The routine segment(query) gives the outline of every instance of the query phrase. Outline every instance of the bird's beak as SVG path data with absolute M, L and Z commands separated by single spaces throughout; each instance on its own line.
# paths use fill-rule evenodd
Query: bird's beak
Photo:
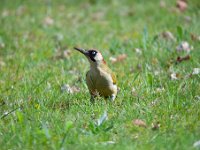
M 90 56 L 89 55 L 88 51 L 85 50 L 81 48 L 78 48 L 74 47 L 74 49 L 80 52 L 86 56 Z

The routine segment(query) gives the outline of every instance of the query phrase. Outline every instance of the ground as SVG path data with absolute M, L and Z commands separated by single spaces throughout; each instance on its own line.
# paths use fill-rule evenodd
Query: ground
M 200 75 L 197 70 L 200 66 L 200 46 L 199 42 L 200 28 L 200 5 L 199 0 L 191 0 L 187 2 L 187 8 L 177 8 L 174 0 L 161 1 L 157 0 L 137 0 L 133 1 L 103 0 L 99 1 L 93 0 L 80 1 L 76 0 L 49 0 L 39 1 L 17 0 L 13 1 L 1 0 L 0 11 L 0 139 L 1 149 L 112 149 L 179 149 L 184 150 L 200 148 L 192 145 L 200 139 Z M 73 50 L 74 45 L 86 49 L 92 48 L 99 49 L 102 53 L 107 63 L 116 74 L 120 90 L 115 101 L 111 102 L 102 98 L 97 98 L 94 104 L 90 102 L 90 97 L 85 80 L 85 75 L 90 66 L 87 60 L 79 53 Z M 102 115 L 107 111 L 107 119 L 98 126 L 96 122 Z M 183 47 L 179 44 L 184 41 L 190 46 Z

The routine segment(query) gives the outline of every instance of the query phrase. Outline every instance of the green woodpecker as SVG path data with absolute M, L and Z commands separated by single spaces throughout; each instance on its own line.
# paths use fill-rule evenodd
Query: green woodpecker
M 99 51 L 93 49 L 91 50 L 85 50 L 80 48 L 76 48 L 76 46 L 74 49 L 80 52 L 85 55 L 88 60 L 90 64 L 90 70 L 87 72 L 86 77 L 86 81 L 89 91 L 91 95 L 91 100 L 94 100 L 95 97 L 99 95 L 106 98 L 110 98 L 111 101 L 114 101 L 115 97 L 116 99 L 117 92 L 116 77 L 107 65 L 102 55 Z

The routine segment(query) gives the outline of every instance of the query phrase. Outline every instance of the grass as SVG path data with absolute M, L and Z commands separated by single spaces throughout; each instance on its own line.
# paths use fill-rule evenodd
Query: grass
M 200 14 L 200 4 L 198 0 L 188 1 L 188 9 L 184 12 L 179 12 L 174 9 L 176 2 L 172 0 L 165 1 L 167 7 L 161 8 L 158 0 L 144 1 L 146 0 L 125 1 L 87 0 L 83 2 L 77 0 L 59 1 L 44 0 L 40 1 L 15 0 L 13 2 L 2 0 L 0 7 L 0 106 L 0 139 L 1 149 L 106 149 L 184 149 L 195 149 L 192 144 L 200 139 L 200 75 L 187 76 L 196 68 L 200 68 L 200 48 L 199 41 L 195 41 L 190 38 L 190 34 L 200 35 L 200 24 L 199 20 Z M 117 99 L 113 104 L 100 98 L 93 104 L 90 103 L 90 98 L 85 81 L 85 74 L 89 66 L 87 60 L 80 54 L 72 50 L 75 45 L 84 48 L 95 48 L 101 50 L 109 66 L 116 72 L 120 89 Z M 182 41 L 188 41 L 194 48 L 189 54 L 191 59 L 178 64 L 174 63 L 178 56 L 185 56 L 185 52 L 176 52 L 176 47 Z M 64 84 L 79 87 L 80 91 L 71 94 L 60 89 Z M 176 41 L 164 39 L 157 35 L 168 30 L 174 34 Z M 103 114 L 106 109 L 108 113 L 108 119 L 99 127 L 95 125 L 96 120 Z M 125 60 L 112 64 L 109 58 L 117 56 L 124 53 L 128 56 Z M 134 119 L 140 119 L 147 123 L 146 128 L 132 124 Z M 173 72 L 178 74 L 178 80 L 171 80 L 169 75 Z M 157 122 L 161 125 L 158 129 L 152 130 L 152 124 Z M 135 48 L 141 49 L 142 54 L 135 53 Z M 186 21 L 185 16 L 190 16 L 190 21 Z M 113 141 L 115 144 L 110 144 L 106 141 Z M 69 52 L 64 56 L 63 51 Z M 135 87 L 135 92 L 131 91 Z

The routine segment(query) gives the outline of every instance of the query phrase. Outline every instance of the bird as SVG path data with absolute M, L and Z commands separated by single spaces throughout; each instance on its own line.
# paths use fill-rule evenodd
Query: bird
M 100 96 L 105 98 L 109 98 L 112 101 L 114 101 L 117 95 L 118 90 L 117 85 L 117 81 L 116 76 L 108 66 L 101 53 L 101 52 L 95 49 L 91 49 L 87 50 L 80 48 L 74 47 L 74 49 L 82 53 L 88 60 L 90 64 L 90 68 L 88 72 L 87 70 L 86 77 L 86 83 L 90 93 L 91 97 L 90 101 L 94 101 L 95 97 Z

